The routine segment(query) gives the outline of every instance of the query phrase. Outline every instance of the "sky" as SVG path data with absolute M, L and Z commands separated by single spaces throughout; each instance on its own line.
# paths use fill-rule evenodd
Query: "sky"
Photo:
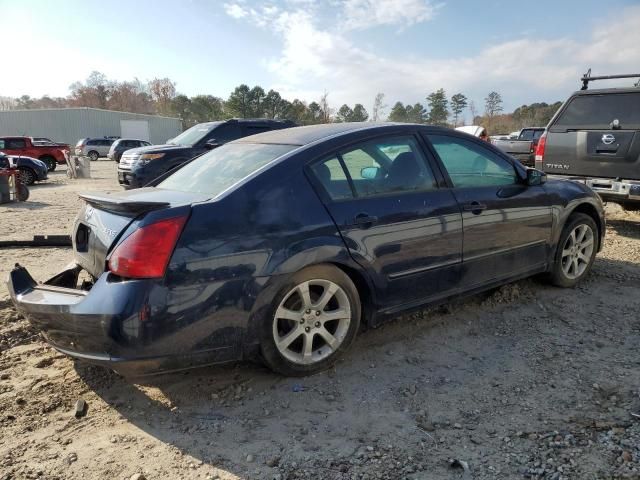
M 187 95 L 210 94 L 226 98 L 239 83 L 277 89 L 285 98 L 317 101 L 324 91 L 328 92 L 330 104 L 337 109 L 340 105 L 360 103 L 370 110 L 376 93 L 383 92 L 389 108 L 397 101 L 407 103 L 424 102 L 428 93 L 443 87 L 449 96 L 462 91 L 481 112 L 487 92 L 500 91 L 506 112 L 529 102 L 563 100 L 580 86 L 579 77 L 590 67 L 595 74 L 640 73 L 640 0 L 537 0 L 533 3 L 496 0 L 281 0 L 262 2 L 247 0 L 198 1 L 92 0 L 73 1 L 0 0 L 2 74 L 0 78 L 0 96 L 66 96 L 73 81 L 83 80 L 95 69 L 115 80 L 169 78 L 176 82 L 178 91 Z

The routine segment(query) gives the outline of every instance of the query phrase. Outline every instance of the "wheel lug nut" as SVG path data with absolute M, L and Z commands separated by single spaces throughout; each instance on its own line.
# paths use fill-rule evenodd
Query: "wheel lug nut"
M 300 324 L 304 324 L 305 322 L 304 318 L 303 320 L 302 318 L 300 321 Z
M 310 331 L 310 327 L 305 327 L 305 331 L 308 333 Z
M 319 316 L 321 314 L 321 310 L 320 312 L 319 310 L 315 312 L 316 316 Z
M 306 310 L 306 314 L 308 314 L 312 311 L 309 309 L 308 309 Z
M 321 322 L 316 322 L 315 325 L 318 329 L 319 328 L 321 324 L 319 323 Z

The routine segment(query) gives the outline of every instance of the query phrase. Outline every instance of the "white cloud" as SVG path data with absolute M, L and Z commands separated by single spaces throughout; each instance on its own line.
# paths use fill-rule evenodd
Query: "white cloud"
M 268 14 L 252 15 L 251 22 L 269 28 L 282 39 L 282 50 L 276 58 L 263 62 L 277 79 L 277 88 L 287 96 L 299 96 L 307 100 L 317 99 L 323 90 L 328 90 L 333 105 L 361 103 L 369 106 L 377 92 L 384 92 L 389 103 L 399 100 L 406 102 L 424 102 L 428 93 L 442 87 L 451 95 L 462 90 L 480 106 L 485 95 L 493 89 L 501 92 L 509 108 L 534 101 L 563 99 L 580 86 L 577 78 L 591 66 L 595 74 L 626 72 L 640 64 L 640 28 L 640 7 L 632 7 L 607 22 L 607 26 L 584 34 L 580 40 L 562 37 L 553 39 L 527 38 L 497 43 L 486 48 L 482 52 L 448 59 L 381 56 L 371 48 L 358 46 L 340 29 L 332 30 L 321 28 L 313 9 L 293 7 L 289 10 L 276 9 Z M 381 24 L 379 13 L 388 7 L 386 24 L 403 22 L 400 13 L 394 17 L 386 2 L 369 0 L 346 0 L 338 4 L 343 6 L 343 18 L 354 28 L 365 28 L 365 19 L 358 13 L 365 3 L 372 8 L 368 21 L 369 26 Z M 432 13 L 423 13 L 423 19 L 428 19 Z M 425 3 L 406 0 L 412 5 Z M 385 5 L 377 10 L 374 4 Z
M 344 0 L 343 5 L 343 23 L 345 28 L 350 29 L 364 29 L 379 25 L 399 25 L 404 27 L 423 22 L 432 19 L 435 13 L 437 7 L 433 6 L 429 0 Z
M 233 18 L 240 19 L 246 17 L 248 14 L 248 10 L 239 4 L 235 3 L 235 4 L 224 3 L 224 9 L 227 14 Z

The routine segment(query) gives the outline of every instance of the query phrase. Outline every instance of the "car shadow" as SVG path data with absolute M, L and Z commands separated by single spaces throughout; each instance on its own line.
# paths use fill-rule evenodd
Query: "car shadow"
M 620 220 L 617 219 L 613 220 L 607 220 L 607 227 L 611 228 L 619 235 L 635 239 L 640 239 L 640 221 L 634 220 Z
M 0 208 L 2 207 L 16 209 L 31 210 L 43 208 L 51 206 L 51 204 L 44 202 L 32 201 L 28 200 L 25 202 L 16 202 L 0 203 Z

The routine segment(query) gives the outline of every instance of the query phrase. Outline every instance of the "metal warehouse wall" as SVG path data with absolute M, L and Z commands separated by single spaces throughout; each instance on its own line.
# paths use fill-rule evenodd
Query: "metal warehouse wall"
M 79 139 L 87 137 L 122 136 L 120 120 L 130 120 L 147 121 L 149 128 L 149 141 L 155 144 L 162 144 L 182 131 L 181 121 L 177 118 L 164 117 L 88 108 L 71 108 L 67 109 L 45 109 L 0 111 L 0 136 L 7 135 L 21 135 L 35 137 L 46 137 L 58 142 L 68 143 L 73 146 Z

